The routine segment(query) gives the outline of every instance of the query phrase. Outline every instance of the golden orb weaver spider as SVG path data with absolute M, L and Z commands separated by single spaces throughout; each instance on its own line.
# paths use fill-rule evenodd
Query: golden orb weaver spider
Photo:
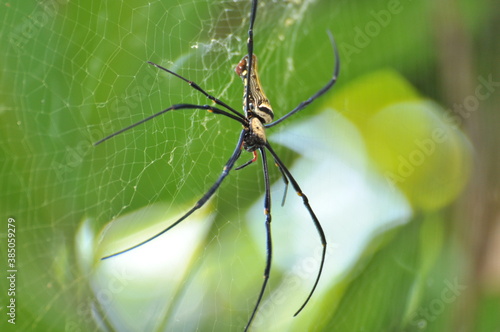
M 313 294 L 319 282 L 324 265 L 327 245 L 325 234 L 319 221 L 310 205 L 307 197 L 302 191 L 297 182 L 266 139 L 266 129 L 275 126 L 306 107 L 311 103 L 330 89 L 335 83 L 338 77 L 340 69 L 339 55 L 333 37 L 328 30 L 328 34 L 334 51 L 335 61 L 334 71 L 330 80 L 312 96 L 304 101 L 280 118 L 274 121 L 274 112 L 262 88 L 257 70 L 257 59 L 253 52 L 253 30 L 257 12 L 258 0 L 252 0 L 247 45 L 247 53 L 235 68 L 236 73 L 242 78 L 244 84 L 243 105 L 244 114 L 236 110 L 222 101 L 209 94 L 197 84 L 166 68 L 152 62 L 148 63 L 187 82 L 190 86 L 224 109 L 208 105 L 184 104 L 176 104 L 116 132 L 98 141 L 93 145 L 98 145 L 121 133 L 137 126 L 158 116 L 173 110 L 187 109 L 196 110 L 206 110 L 214 114 L 219 114 L 239 122 L 243 127 L 233 153 L 224 166 L 222 172 L 216 181 L 190 210 L 168 227 L 155 235 L 129 248 L 102 258 L 107 259 L 125 253 L 153 240 L 165 233 L 186 219 L 194 212 L 202 207 L 214 194 L 232 169 L 239 170 L 251 164 L 257 160 L 257 150 L 261 155 L 265 186 L 264 207 L 266 234 L 266 259 L 264 271 L 264 277 L 256 303 L 245 327 L 245 331 L 248 330 L 257 312 L 269 279 L 271 267 L 272 253 L 271 220 L 271 201 L 270 184 L 266 151 L 270 153 L 279 169 L 285 182 L 285 192 L 283 202 L 286 195 L 286 189 L 290 183 L 302 200 L 318 232 L 322 246 L 322 254 L 319 269 L 313 286 L 306 299 L 294 315 L 295 317 L 306 306 Z M 235 164 L 241 155 L 243 149 L 253 154 L 253 158 L 247 162 L 235 168 Z

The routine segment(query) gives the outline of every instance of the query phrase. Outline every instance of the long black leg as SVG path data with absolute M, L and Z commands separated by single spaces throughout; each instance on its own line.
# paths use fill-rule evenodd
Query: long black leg
M 311 103 L 316 99 L 325 93 L 334 85 L 338 78 L 340 70 L 340 60 L 337 48 L 333 37 L 330 31 L 327 31 L 334 51 L 335 59 L 335 66 L 333 75 L 329 82 L 312 96 L 308 99 L 302 102 L 295 108 L 277 120 L 271 123 L 265 125 L 266 128 L 272 127 L 280 123 L 299 111 L 303 109 Z
M 227 176 L 237 160 L 241 154 L 241 148 L 245 132 L 246 131 L 242 130 L 238 142 L 234 151 L 229 159 L 223 168 L 222 172 L 217 180 L 207 192 L 197 202 L 193 207 L 180 218 L 172 224 L 160 232 L 153 236 L 129 248 L 107 256 L 101 258 L 102 260 L 110 258 L 124 253 L 130 251 L 151 241 L 155 239 L 168 231 L 190 216 L 192 213 L 202 207 L 210 198 L 216 191 L 223 181 Z
M 271 202 L 270 185 L 268 167 L 267 161 L 266 152 L 264 148 L 259 148 L 262 158 L 262 162 L 264 173 L 265 188 L 264 205 L 264 213 L 266 218 L 265 222 L 266 232 L 266 260 L 264 272 L 263 277 L 264 278 L 258 298 L 255 305 L 252 313 L 249 319 L 244 331 L 248 330 L 257 312 L 259 306 L 263 297 L 263 295 L 267 285 L 270 273 L 272 256 L 272 248 L 271 225 Z
M 248 55 L 248 65 L 246 81 L 250 83 L 251 72 L 253 68 L 253 29 L 256 16 L 257 12 L 257 0 L 252 0 L 252 7 L 251 11 L 249 28 L 248 33 L 247 47 Z M 250 84 L 247 83 L 246 88 L 245 112 L 248 117 L 249 108 Z
M 284 182 L 285 186 L 284 192 L 282 200 L 281 206 L 284 206 L 286 198 L 288 187 L 289 182 L 286 176 L 280 166 L 279 166 L 277 162 L 276 165 L 279 169 L 282 175 L 282 178 Z M 257 160 L 257 155 L 255 151 L 253 153 L 254 157 L 250 160 L 239 166 L 234 169 L 236 170 L 240 170 L 251 164 Z
M 196 83 L 192 81 L 187 79 L 180 75 L 164 67 L 150 61 L 148 61 L 148 63 L 160 69 L 181 79 L 188 83 L 188 84 L 196 90 L 200 92 L 215 103 L 224 107 L 242 119 L 245 119 L 244 115 L 234 109 L 222 101 L 209 94 Z
M 225 111 L 209 105 L 180 104 L 176 104 L 178 105 L 173 105 L 168 108 L 163 110 L 144 119 L 131 125 L 116 132 L 100 140 L 94 144 L 95 146 L 100 144 L 107 140 L 120 134 L 139 125 L 152 119 L 167 112 L 172 110 L 189 109 L 203 109 L 215 114 L 220 114 L 233 119 L 239 122 L 245 126 L 245 121 L 237 117 L 236 116 Z
M 286 167 L 279 158 L 268 142 L 267 141 L 265 146 L 272 155 L 277 163 L 279 165 L 286 176 L 290 181 L 293 187 L 296 191 L 298 195 L 302 198 L 304 206 L 305 206 L 309 213 L 320 237 L 322 246 L 322 255 L 320 265 L 316 279 L 312 288 L 308 296 L 297 312 L 293 315 L 295 316 L 301 312 L 306 305 L 310 299 L 316 288 L 320 278 L 323 269 L 326 253 L 327 244 L 325 235 L 321 225 L 310 205 L 307 197 L 302 191 L 300 187 L 292 175 Z
M 282 175 L 282 178 L 284 182 L 285 186 L 282 200 L 281 205 L 282 207 L 283 205 L 284 207 L 287 194 L 289 182 L 287 177 L 280 165 L 275 161 L 276 166 L 278 167 Z
M 288 187 L 289 182 L 285 174 L 277 162 L 276 165 L 279 169 L 282 175 L 282 178 L 284 182 L 285 186 L 284 192 L 282 200 L 281 206 L 284 206 L 286 198 Z M 240 170 L 253 163 L 257 160 L 257 156 L 256 151 L 253 151 L 253 155 L 254 157 L 250 160 L 239 166 L 234 169 L 236 170 Z
M 240 170 L 255 162 L 257 159 L 257 155 L 256 151 L 253 151 L 253 158 L 250 160 L 239 166 L 234 169 L 236 170 Z

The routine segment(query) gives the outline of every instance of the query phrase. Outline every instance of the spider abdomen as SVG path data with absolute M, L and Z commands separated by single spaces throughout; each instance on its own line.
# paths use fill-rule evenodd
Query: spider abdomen
M 247 85 L 249 84 L 249 94 L 248 98 L 249 108 L 246 112 L 247 117 L 254 116 L 259 118 L 263 124 L 271 123 L 274 117 L 273 111 L 269 101 L 262 88 L 257 69 L 257 57 L 252 54 L 252 68 L 250 78 L 248 83 L 247 77 L 248 69 L 248 55 L 245 55 L 235 68 L 235 72 L 242 78 L 245 88 L 243 98 L 243 108 L 245 111 L 246 105 L 246 101 Z

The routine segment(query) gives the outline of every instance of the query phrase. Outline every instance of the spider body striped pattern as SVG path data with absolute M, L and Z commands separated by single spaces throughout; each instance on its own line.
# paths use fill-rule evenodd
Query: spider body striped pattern
M 268 99 L 263 90 L 257 70 L 257 60 L 255 55 L 253 55 L 253 69 L 250 77 L 247 77 L 249 73 L 248 68 L 248 54 L 238 63 L 234 71 L 242 78 L 244 86 L 245 87 L 249 87 L 248 99 L 248 108 L 245 113 L 248 123 L 246 129 L 246 134 L 243 140 L 243 148 L 249 152 L 253 152 L 264 145 L 267 141 L 264 124 L 271 123 L 274 118 L 274 113 Z M 245 112 L 247 96 L 247 90 L 245 88 L 243 96 L 243 108 Z

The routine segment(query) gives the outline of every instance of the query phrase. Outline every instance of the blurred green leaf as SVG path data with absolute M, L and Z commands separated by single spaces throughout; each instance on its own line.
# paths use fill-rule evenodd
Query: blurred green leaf
M 379 71 L 355 81 L 342 89 L 335 97 L 332 104 L 339 109 L 360 128 L 372 159 L 390 185 L 403 191 L 413 206 L 419 209 L 436 210 L 450 203 L 460 194 L 468 181 L 472 160 L 472 151 L 470 142 L 445 112 L 436 104 L 420 97 L 405 79 L 392 71 Z

